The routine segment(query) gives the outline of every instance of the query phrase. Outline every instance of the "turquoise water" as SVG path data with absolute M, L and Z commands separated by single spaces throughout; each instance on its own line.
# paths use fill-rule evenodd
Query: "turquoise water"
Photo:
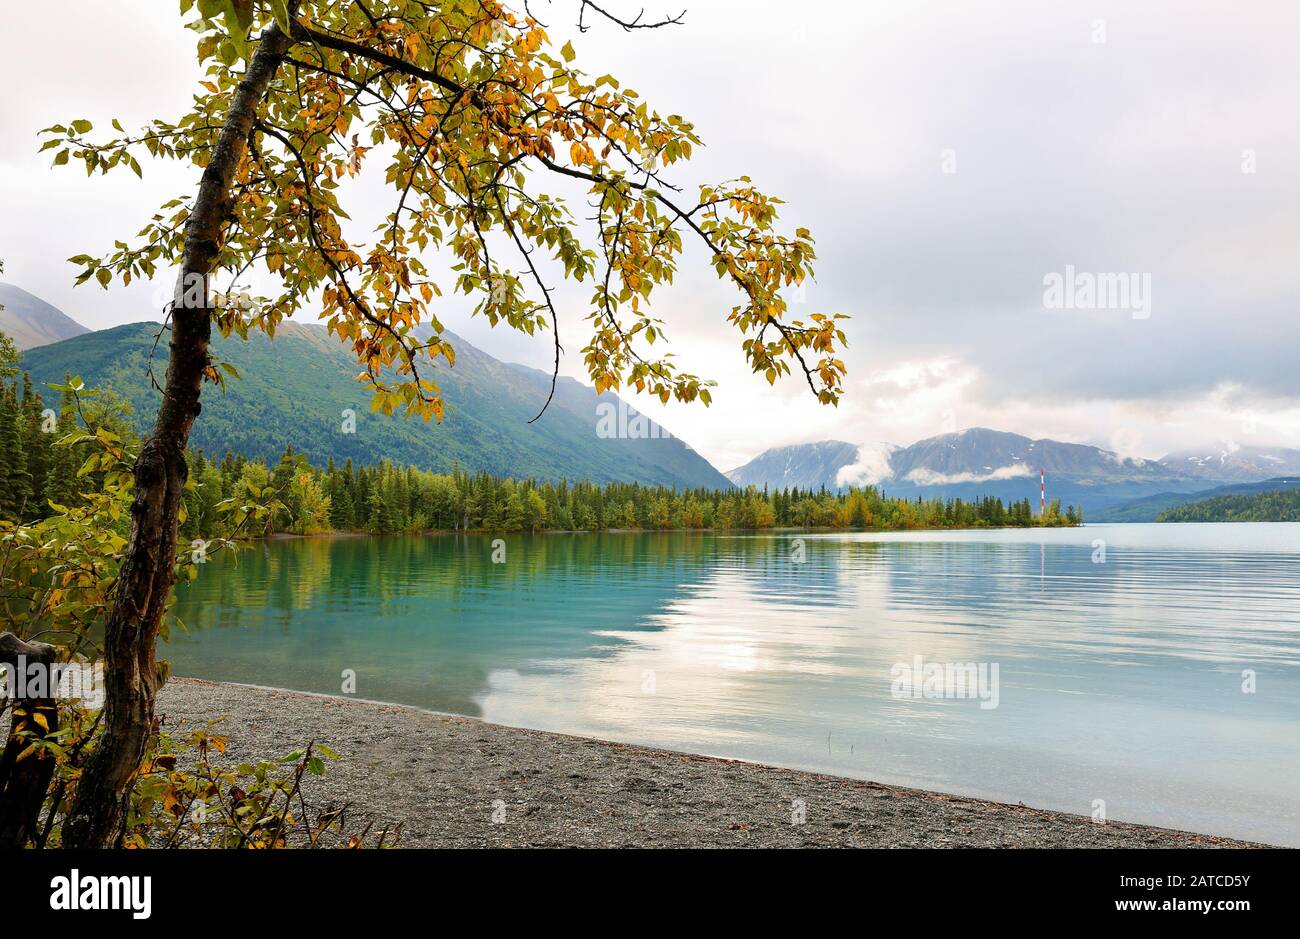
M 1300 846 L 1300 524 L 1098 525 L 1074 530 L 817 534 L 632 534 L 505 536 L 505 563 L 492 564 L 492 535 L 275 540 L 211 562 L 180 594 L 179 613 L 190 629 L 161 650 L 178 674 L 337 694 L 351 669 L 357 697 L 405 703 L 504 723 L 759 761 L 1088 814 L 1103 800 L 1106 817 Z M 899 694 L 897 667 L 916 663 L 984 666 L 986 698 Z

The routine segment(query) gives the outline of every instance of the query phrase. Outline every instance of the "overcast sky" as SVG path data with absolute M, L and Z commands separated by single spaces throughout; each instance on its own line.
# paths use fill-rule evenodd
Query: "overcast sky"
M 533 4 L 558 44 L 571 37 L 581 66 L 593 75 L 612 71 L 659 108 L 692 118 L 707 145 L 682 178 L 689 183 L 744 174 L 787 201 L 785 222 L 812 228 L 820 249 L 817 277 L 798 310 L 849 313 L 848 393 L 838 409 L 821 408 L 797 380 L 772 389 L 746 370 L 737 335 L 724 322 L 735 296 L 694 251 L 657 305 L 682 366 L 720 381 L 713 407 L 637 403 L 725 471 L 773 445 L 824 439 L 903 444 L 949 430 L 980 426 L 1091 443 L 1146 457 L 1212 442 L 1300 445 L 1300 70 L 1295 67 L 1300 6 L 1292 2 L 903 2 L 674 0 L 689 10 L 683 27 L 631 34 L 601 26 L 577 36 L 571 1 Z M 179 27 L 175 0 L 118 0 L 107 9 L 75 0 L 5 6 L 0 42 L 0 77 L 7 92 L 0 114 L 0 251 L 8 280 L 38 294 L 93 329 L 158 316 L 155 286 L 73 288 L 69 255 L 101 252 L 140 229 L 161 201 L 194 191 L 197 169 L 147 163 L 143 182 L 129 173 L 94 179 L 37 155 L 37 129 L 84 115 L 104 125 L 115 115 L 127 126 L 183 113 L 198 77 L 191 34 Z M 1105 309 L 1049 308 L 1044 279 L 1130 273 L 1141 296 Z M 549 369 L 550 342 L 492 331 L 452 308 L 446 324 L 496 356 Z M 586 286 L 561 291 L 565 373 L 580 376 Z M 382 188 L 359 186 L 348 209 L 362 221 L 388 211 Z

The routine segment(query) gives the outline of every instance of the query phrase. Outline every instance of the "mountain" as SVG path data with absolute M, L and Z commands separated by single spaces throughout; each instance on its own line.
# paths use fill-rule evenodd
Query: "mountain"
M 882 445 L 860 447 L 840 441 L 826 441 L 770 449 L 743 466 L 726 474 L 736 484 L 838 488 L 849 484 L 925 486 L 967 484 L 1032 477 L 1036 480 L 1041 467 L 1050 475 L 1064 474 L 1095 479 L 1123 478 L 1160 479 L 1173 474 L 1153 461 L 1127 459 L 1096 447 L 1035 438 L 982 428 L 973 429 L 926 438 L 906 447 Z
M 1190 491 L 1203 488 L 1204 480 L 1179 476 L 1154 461 L 1126 458 L 1102 448 L 979 428 L 928 438 L 894 452 L 890 459 L 891 477 L 880 483 L 891 496 L 976 499 L 988 495 L 1015 502 L 1026 497 L 1036 506 L 1040 497 L 1039 470 L 1046 470 L 1047 498 L 1083 508 L 1087 519 L 1117 503 L 1164 491 Z
M 1017 434 L 973 427 L 965 431 L 928 438 L 893 453 L 890 463 L 894 478 L 900 482 L 924 485 L 976 482 L 1032 476 L 1037 477 L 1041 468 L 1053 475 L 1064 474 L 1090 478 L 1151 477 L 1166 475 L 1149 461 L 1124 459 L 1109 451 L 1088 445 L 1065 443 L 1047 439 L 1033 439 Z
M 0 283 L 0 330 L 11 338 L 19 350 L 33 348 L 84 334 L 90 331 L 58 309 L 30 293 L 12 284 Z
M 1300 489 L 1300 477 L 1280 477 L 1259 481 L 1232 484 L 1186 493 L 1163 492 L 1118 504 L 1092 515 L 1090 520 L 1102 522 L 1151 522 L 1159 520 L 1164 513 L 1186 506 L 1212 500 L 1247 497 L 1267 493 Z
M 1173 472 L 1183 475 L 1220 480 L 1259 480 L 1263 478 L 1300 474 L 1300 450 L 1276 447 L 1241 446 L 1230 442 L 1198 449 L 1174 452 L 1157 461 Z
M 850 443 L 832 440 L 808 444 L 780 447 L 766 450 L 755 459 L 724 474 L 730 481 L 741 487 L 753 485 L 761 488 L 766 485 L 775 488 L 817 488 L 825 484 L 826 479 L 834 480 L 839 470 L 857 459 L 858 447 Z
M 354 379 L 360 370 L 351 352 L 320 326 L 282 323 L 274 340 L 257 333 L 248 340 L 215 338 L 212 355 L 233 365 L 242 378 L 226 377 L 226 391 L 207 386 L 191 443 L 211 454 L 222 455 L 228 450 L 273 461 L 290 445 L 318 465 L 330 458 L 370 463 L 384 459 L 446 472 L 456 463 L 470 471 L 553 480 L 630 481 L 684 487 L 731 488 L 727 479 L 692 449 L 643 417 L 612 393 L 601 394 L 571 378 L 560 378 L 554 399 L 542 419 L 530 424 L 548 394 L 551 374 L 499 361 L 463 339 L 447 334 L 456 349 L 456 367 L 438 367 L 432 377 L 443 393 L 448 410 L 442 424 L 401 416 L 371 415 L 367 390 Z M 131 403 L 137 427 L 153 417 L 159 396 L 149 381 L 149 357 L 159 325 L 139 322 L 83 335 L 25 352 L 23 365 L 38 385 L 63 381 L 66 373 L 80 375 L 89 387 L 110 388 Z M 157 346 L 152 369 L 160 384 L 166 367 L 166 337 Z M 346 411 L 354 413 L 355 432 L 345 432 Z
M 966 431 L 927 438 L 906 447 L 868 446 L 847 449 L 843 442 L 831 441 L 770 450 L 727 476 L 736 483 L 781 486 L 797 477 L 802 488 L 877 485 L 892 496 L 972 499 L 987 495 L 1013 501 L 1025 498 L 1036 504 L 1039 497 L 1039 469 L 1047 470 L 1048 498 L 1083 507 L 1086 512 L 1101 510 L 1132 499 L 1163 493 L 1194 492 L 1205 488 L 1205 478 L 1178 473 L 1156 461 L 1125 458 L 1100 448 L 975 427 Z

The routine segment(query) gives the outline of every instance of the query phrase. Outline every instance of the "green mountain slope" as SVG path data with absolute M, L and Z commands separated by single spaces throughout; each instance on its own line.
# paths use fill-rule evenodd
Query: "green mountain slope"
M 1148 522 L 1170 520 L 1165 517 L 1171 510 L 1194 503 L 1202 503 L 1228 496 L 1248 496 L 1260 493 L 1271 493 L 1300 488 L 1300 477 L 1278 477 L 1261 481 L 1229 484 L 1208 489 L 1180 492 L 1162 492 L 1118 504 L 1095 514 L 1090 520 L 1098 522 Z
M 690 447 L 670 436 L 644 439 L 601 438 L 597 433 L 598 405 L 620 406 L 617 396 L 602 395 L 572 379 L 561 379 L 554 400 L 540 421 L 528 423 L 545 402 L 550 374 L 497 360 L 461 339 L 450 336 L 457 352 L 455 368 L 440 367 L 433 376 L 447 399 L 447 415 L 440 425 L 402 416 L 371 415 L 367 390 L 354 379 L 359 369 L 351 353 L 317 325 L 284 324 L 273 341 L 258 333 L 247 341 L 217 338 L 213 356 L 233 364 L 243 378 L 228 378 L 225 395 L 215 385 L 205 389 L 203 409 L 192 436 L 192 444 L 218 456 L 228 450 L 273 460 L 289 445 L 320 465 L 328 458 L 371 463 L 384 459 L 445 472 L 456 462 L 469 471 L 545 479 L 639 482 L 684 487 L 731 488 L 728 480 Z M 133 404 L 137 426 L 154 414 L 159 396 L 148 378 L 148 359 L 158 325 L 140 322 L 84 335 L 25 352 L 23 366 L 37 383 L 61 382 L 67 372 L 80 375 L 90 387 L 110 387 Z M 153 371 L 161 385 L 167 354 L 165 336 L 156 350 Z M 355 411 L 355 433 L 344 433 L 344 410 Z
M 1300 489 L 1279 490 L 1245 494 L 1220 496 L 1175 507 L 1160 514 L 1156 521 L 1165 522 L 1300 522 Z

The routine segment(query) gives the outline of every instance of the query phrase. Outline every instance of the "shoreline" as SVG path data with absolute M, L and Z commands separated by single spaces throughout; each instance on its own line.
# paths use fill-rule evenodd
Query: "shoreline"
M 540 529 L 534 530 L 512 529 L 424 529 L 416 531 L 373 532 L 366 530 L 334 530 L 302 534 L 291 532 L 273 532 L 263 535 L 234 539 L 237 543 L 246 544 L 286 540 L 416 536 L 558 535 L 645 534 L 738 534 L 747 535 L 769 533 L 844 534 L 893 534 L 911 532 L 955 532 L 1053 530 L 1063 530 L 1088 527 L 1086 521 L 1073 525 L 1057 525 L 938 527 L 921 526 L 910 528 L 773 526 L 764 528 L 664 528 Z
M 750 762 L 501 725 L 404 705 L 192 678 L 171 677 L 160 692 L 157 711 L 171 731 L 227 714 L 217 731 L 230 739 L 223 764 L 280 756 L 315 739 L 335 749 L 342 759 L 329 762 L 324 777 L 309 777 L 304 787 L 309 803 L 350 802 L 354 814 L 374 818 L 377 827 L 402 825 L 404 847 L 1112 847 L 1117 848 L 1266 847 L 1238 839 L 1120 822 L 1096 823 L 1084 816 Z

